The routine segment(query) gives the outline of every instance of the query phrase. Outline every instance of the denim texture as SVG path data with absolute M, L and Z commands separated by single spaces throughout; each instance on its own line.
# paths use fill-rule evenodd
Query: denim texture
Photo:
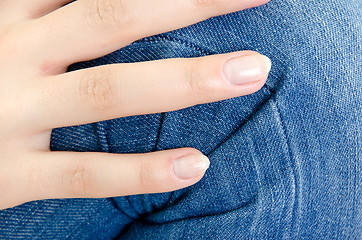
M 273 0 L 264 6 L 210 19 L 186 28 L 143 39 L 100 59 L 73 65 L 70 70 L 112 63 L 145 61 L 164 58 L 183 57 L 194 57 L 241 50 L 255 50 L 270 57 L 273 63 L 272 70 L 265 86 L 259 91 L 251 95 L 166 113 L 123 118 L 86 125 L 57 129 L 53 131 L 51 145 L 52 150 L 71 151 L 97 151 L 117 153 L 146 152 L 183 147 L 197 148 L 210 157 L 211 165 L 204 178 L 197 184 L 188 188 L 168 193 L 142 195 L 104 199 L 72 199 L 37 201 L 0 212 L 0 239 L 282 239 L 362 239 L 361 145 L 362 89 L 361 68 L 361 28 L 362 4 L 360 0 L 343 1 L 321 0 L 312 1 L 290 0 L 285 1 Z

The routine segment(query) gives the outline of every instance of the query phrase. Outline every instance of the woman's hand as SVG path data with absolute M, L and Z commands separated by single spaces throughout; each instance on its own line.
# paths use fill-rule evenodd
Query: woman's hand
M 50 152 L 49 148 L 51 128 L 82 124 L 126 116 L 174 110 L 194 105 L 253 93 L 264 85 L 270 68 L 269 59 L 257 53 L 248 51 L 190 59 L 172 59 L 138 63 L 109 65 L 65 73 L 69 64 L 102 56 L 144 37 L 179 28 L 214 16 L 264 4 L 267 0 L 82 0 L 73 2 L 69 0 L 1 0 L 0 5 L 0 200 L 0 209 L 12 207 L 28 201 L 52 198 L 105 197 L 171 191 L 191 185 L 200 180 L 209 165 L 208 159 L 197 150 L 188 148 L 143 154 L 126 154 Z

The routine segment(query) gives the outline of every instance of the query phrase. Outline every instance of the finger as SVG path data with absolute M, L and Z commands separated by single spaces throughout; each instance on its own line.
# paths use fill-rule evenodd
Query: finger
M 189 186 L 200 180 L 209 166 L 209 160 L 197 150 L 186 148 L 185 149 L 171 150 L 152 153 L 140 154 L 127 154 L 121 155 L 117 154 L 95 153 L 78 153 L 60 152 L 36 153 L 34 156 L 35 161 L 31 161 L 29 165 L 28 178 L 27 190 L 32 200 L 54 198 L 99 198 L 151 193 L 166 192 L 175 190 Z
M 17 2 L 23 7 L 22 10 L 25 16 L 29 18 L 34 18 L 42 16 L 55 10 L 73 1 L 74 0 L 38 0 L 30 1 L 26 0 L 22 0 Z
M 31 1 L 27 0 L 16 0 L 18 1 L 10 0 L 3 0 L 0 4 L 0 20 L 4 19 L 4 21 L 9 22 L 10 20 L 14 21 L 15 20 L 19 20 L 32 18 L 36 18 L 44 15 L 59 8 L 72 1 L 73 0 L 35 0 Z
M 76 71 L 44 79 L 38 83 L 38 89 L 31 90 L 38 99 L 36 104 L 32 106 L 36 122 L 32 123 L 32 126 L 44 129 L 81 124 L 127 116 L 170 111 L 204 103 L 216 101 L 252 93 L 260 89 L 264 84 L 271 66 L 268 58 L 255 52 L 246 51 L 228 54 L 216 55 L 191 59 L 169 59 L 150 62 L 111 65 Z
M 56 60 L 59 65 L 69 64 L 75 62 L 92 59 L 106 54 L 127 45 L 136 40 L 144 37 L 180 28 L 206 19 L 214 16 L 236 11 L 260 5 L 267 2 L 268 0 L 191 0 L 180 1 L 160 0 L 125 0 L 121 1 L 107 0 L 79 0 L 62 8 L 34 22 L 35 32 L 41 32 L 40 37 L 37 41 L 42 50 L 40 58 L 43 62 Z

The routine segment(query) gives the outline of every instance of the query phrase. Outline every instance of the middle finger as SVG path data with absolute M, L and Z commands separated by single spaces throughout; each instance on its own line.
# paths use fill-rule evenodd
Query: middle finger
M 260 89 L 265 83 L 271 64 L 268 58 L 255 52 L 246 51 L 188 59 L 167 59 L 150 62 L 119 64 L 91 68 L 45 78 L 37 84 L 36 94 L 38 101 L 34 108 L 34 115 L 38 117 L 36 123 L 41 130 L 46 129 L 87 123 L 133 115 L 170 111 L 198 104 L 216 101 L 233 97 L 250 94 Z

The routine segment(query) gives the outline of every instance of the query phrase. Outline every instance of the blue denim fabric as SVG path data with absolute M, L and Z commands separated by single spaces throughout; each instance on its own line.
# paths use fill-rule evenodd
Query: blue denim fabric
M 362 4 L 360 0 L 342 1 L 323 0 L 309 1 L 288 0 L 284 1 L 274 0 L 264 6 L 216 18 L 176 31 L 146 38 L 100 59 L 72 66 L 70 70 L 118 62 L 133 62 L 175 57 L 193 57 L 242 50 L 255 50 L 270 57 L 273 65 L 267 84 L 257 93 L 216 103 L 201 105 L 169 113 L 130 117 L 86 125 L 53 130 L 51 145 L 52 150 L 73 151 L 100 151 L 116 153 L 145 152 L 184 147 L 194 147 L 209 155 L 211 165 L 205 176 L 199 183 L 186 189 L 168 193 L 101 199 L 77 199 L 37 201 L 0 212 L 0 239 L 249 239 L 361 239 L 362 234 L 361 149 L 362 86 L 361 71 L 361 28 Z

